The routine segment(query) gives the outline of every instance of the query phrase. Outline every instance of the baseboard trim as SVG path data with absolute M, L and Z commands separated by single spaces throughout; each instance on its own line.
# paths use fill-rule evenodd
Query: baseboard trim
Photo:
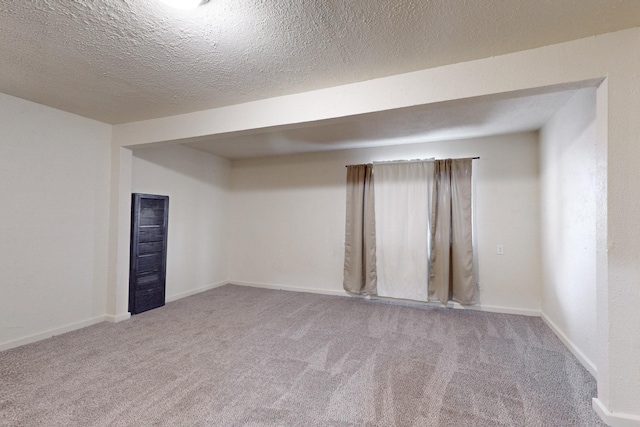
M 126 320 L 130 319 L 131 315 L 130 311 L 116 315 L 105 315 L 105 321 L 112 323 L 117 323 Z
M 394 304 L 399 304 L 408 306 L 425 307 L 437 307 L 464 310 L 470 310 L 484 312 L 489 312 L 503 314 L 511 314 L 528 316 L 533 317 L 540 317 L 540 312 L 536 310 L 511 308 L 500 307 L 496 306 L 476 305 L 464 305 L 451 301 L 446 306 L 438 302 L 431 302 L 393 298 L 389 297 L 372 296 L 363 298 L 369 298 L 374 301 L 381 301 Z M 349 295 L 357 298 L 360 296 Z
M 306 288 L 284 285 L 254 282 L 234 281 L 228 283 L 243 286 L 269 289 L 311 293 L 329 295 L 356 297 L 343 290 L 331 290 L 315 288 Z M 541 313 L 537 310 L 499 307 L 482 305 L 466 306 L 454 302 L 448 304 L 447 307 L 457 309 L 461 309 L 481 311 L 492 312 L 504 314 L 512 314 L 539 317 Z M 429 303 L 425 302 L 378 297 L 371 297 L 372 300 L 396 301 L 405 304 L 442 306 L 438 303 Z
M 562 331 L 544 312 L 540 312 L 540 317 L 571 352 L 590 373 L 595 378 L 597 378 L 597 368 L 594 362 L 585 355 Z
M 0 351 L 6 350 L 29 344 L 69 332 L 90 326 L 105 321 L 105 316 L 98 316 L 86 320 L 66 325 L 22 338 L 0 344 Z
M 595 411 L 608 426 L 615 427 L 640 427 L 640 416 L 621 413 L 610 412 L 599 398 L 592 398 L 592 406 Z
M 203 292 L 219 287 L 223 286 L 229 283 L 227 280 L 219 282 L 213 284 L 202 287 L 166 297 L 166 302 L 171 302 L 190 296 Z
M 340 296 L 349 296 L 344 290 L 331 290 L 315 288 L 308 288 L 298 287 L 286 285 L 279 285 L 264 283 L 253 282 L 235 281 L 231 281 L 227 284 L 242 286 L 286 291 L 301 292 L 318 294 Z
M 527 316 L 532 317 L 538 317 L 541 315 L 539 310 L 519 308 L 512 308 L 497 306 L 491 306 L 479 304 L 480 305 L 464 306 L 458 303 L 454 302 L 453 304 L 453 308 L 460 309 L 474 310 L 488 312 L 503 314 L 510 314 Z

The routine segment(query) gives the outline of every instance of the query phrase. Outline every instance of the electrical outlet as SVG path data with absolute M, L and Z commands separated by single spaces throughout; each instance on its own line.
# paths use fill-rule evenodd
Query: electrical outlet
M 497 248 L 497 254 L 500 255 L 504 255 L 504 249 L 503 245 L 498 245 Z

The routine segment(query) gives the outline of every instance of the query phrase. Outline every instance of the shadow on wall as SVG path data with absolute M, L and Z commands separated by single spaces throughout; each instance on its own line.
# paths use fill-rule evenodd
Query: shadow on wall
M 232 162 L 232 191 L 240 191 L 245 192 L 284 189 L 291 189 L 340 187 L 344 186 L 346 175 L 345 161 L 348 161 L 349 156 L 345 156 L 345 151 L 326 152 L 267 157 L 257 159 L 239 160 Z
M 232 180 L 231 187 L 234 192 L 270 191 L 291 189 L 335 188 L 344 188 L 346 177 L 346 165 L 381 161 L 435 158 L 453 158 L 482 156 L 483 160 L 474 164 L 475 171 L 482 176 L 483 181 L 504 181 L 506 175 L 511 180 L 530 179 L 530 172 L 506 161 L 510 156 L 503 151 L 508 146 L 513 134 L 469 139 L 432 142 L 425 142 L 388 146 L 276 156 L 232 161 Z M 487 144 L 487 142 L 502 142 L 505 145 Z
M 229 171 L 231 163 L 229 160 L 204 152 L 180 145 L 170 145 L 172 146 L 149 147 L 134 149 L 132 154 L 135 158 L 149 162 L 163 167 L 185 177 L 203 182 L 227 190 L 229 182 Z M 205 167 L 194 167 L 194 165 L 201 165 Z M 133 174 L 137 173 L 134 169 Z

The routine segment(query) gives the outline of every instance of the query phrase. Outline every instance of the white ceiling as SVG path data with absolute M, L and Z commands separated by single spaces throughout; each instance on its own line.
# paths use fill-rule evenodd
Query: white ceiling
M 285 127 L 276 129 L 262 130 L 256 133 L 244 133 L 225 135 L 214 138 L 200 138 L 182 142 L 191 147 L 230 159 L 239 159 L 272 155 L 322 151 L 438 141 L 494 135 L 537 130 L 579 90 L 594 90 L 590 88 L 583 88 L 533 95 L 524 95 L 509 97 L 485 97 L 445 103 L 392 110 L 340 119 L 310 123 L 304 126 Z
M 156 0 L 0 0 L 0 92 L 112 124 L 163 117 L 340 85 L 543 46 L 640 25 L 640 0 L 443 0 L 214 0 L 193 11 L 174 10 Z M 478 99 L 411 108 L 290 127 L 178 141 L 199 149 L 232 159 L 269 155 L 464 138 L 539 129 L 575 92 L 571 91 L 533 95 Z
M 640 0 L 332 0 L 312 1 L 290 0 L 213 0 L 194 11 L 178 11 L 153 0 L 0 0 L 0 91 L 12 95 L 113 124 L 178 114 L 333 86 L 537 47 L 640 25 Z

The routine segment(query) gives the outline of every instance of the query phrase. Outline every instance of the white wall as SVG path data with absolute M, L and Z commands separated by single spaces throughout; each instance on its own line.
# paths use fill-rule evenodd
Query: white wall
M 541 166 L 541 226 L 543 279 L 542 300 L 542 312 L 548 323 L 560 333 L 581 360 L 594 372 L 597 354 L 596 337 L 596 115 L 596 89 L 582 89 L 540 131 Z
M 229 227 L 228 223 L 230 172 L 231 164 L 228 160 L 182 146 L 168 146 L 134 150 L 133 157 L 132 192 L 169 195 L 169 207 L 166 294 L 168 302 L 227 282 L 228 276 Z
M 374 161 L 436 157 L 440 158 L 481 156 L 474 164 L 476 223 L 481 290 L 480 299 L 484 308 L 535 314 L 540 310 L 540 291 L 538 145 L 536 132 L 486 138 L 417 144 L 234 161 L 232 170 L 231 257 L 230 277 L 233 282 L 342 294 L 345 219 L 346 165 Z M 495 253 L 497 244 L 504 244 L 505 254 L 500 256 Z
M 109 194 L 109 162 L 111 126 L 0 93 L 0 255 L 0 349 L 12 347 L 103 320 L 105 312 Z

